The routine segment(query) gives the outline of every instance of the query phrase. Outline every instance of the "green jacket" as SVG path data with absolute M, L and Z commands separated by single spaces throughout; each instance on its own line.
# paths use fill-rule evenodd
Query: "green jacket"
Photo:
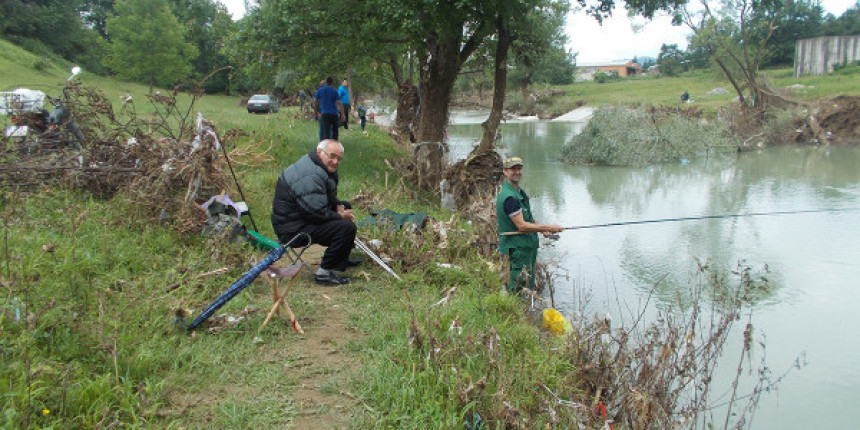
M 499 247 L 502 252 L 507 254 L 511 248 L 539 248 L 539 242 L 537 233 L 531 233 L 516 235 L 504 236 L 502 233 L 518 231 L 517 227 L 504 210 L 504 202 L 508 197 L 512 197 L 519 201 L 524 219 L 527 222 L 534 223 L 534 219 L 530 208 L 529 197 L 523 189 L 518 190 L 505 179 L 496 201 L 496 206 L 499 235 Z

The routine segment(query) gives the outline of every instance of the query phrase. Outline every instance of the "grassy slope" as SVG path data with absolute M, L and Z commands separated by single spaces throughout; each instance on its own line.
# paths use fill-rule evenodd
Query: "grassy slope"
M 712 74 L 706 71 L 695 71 L 677 77 L 637 78 L 622 80 L 601 84 L 591 81 L 577 83 L 561 87 L 565 92 L 565 96 L 551 99 L 548 110 L 558 115 L 570 111 L 577 101 L 583 101 L 586 105 L 594 107 L 624 105 L 637 105 L 674 106 L 679 104 L 680 96 L 684 91 L 688 91 L 695 105 L 709 112 L 714 112 L 736 98 L 736 93 L 727 81 L 714 78 Z M 770 85 L 781 94 L 794 100 L 803 101 L 847 95 L 860 96 L 860 81 L 855 74 L 847 76 L 836 74 L 821 76 L 805 76 L 795 79 L 792 68 L 763 71 Z M 706 93 L 717 87 L 723 87 L 730 92 L 720 95 L 707 95 Z M 808 87 L 794 92 L 786 88 L 798 84 Z

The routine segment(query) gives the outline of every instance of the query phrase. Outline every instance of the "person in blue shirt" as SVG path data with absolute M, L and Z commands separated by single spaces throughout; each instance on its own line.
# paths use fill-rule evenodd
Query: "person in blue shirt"
M 345 116 L 341 101 L 337 91 L 333 87 L 333 76 L 328 76 L 325 81 L 326 85 L 322 86 L 315 93 L 313 97 L 319 101 L 321 115 L 319 121 L 319 140 L 322 141 L 328 139 L 338 140 L 338 121 Z
M 340 98 L 340 102 L 343 107 L 343 127 L 348 130 L 348 120 L 350 108 L 350 102 L 348 88 L 348 80 L 344 78 L 341 85 L 337 91 Z

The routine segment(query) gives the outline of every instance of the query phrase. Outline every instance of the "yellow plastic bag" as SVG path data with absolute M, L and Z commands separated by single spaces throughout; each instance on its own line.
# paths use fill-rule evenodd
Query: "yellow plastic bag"
M 555 309 L 550 308 L 543 310 L 543 319 L 545 327 L 551 332 L 557 335 L 569 334 L 572 330 L 572 325 Z

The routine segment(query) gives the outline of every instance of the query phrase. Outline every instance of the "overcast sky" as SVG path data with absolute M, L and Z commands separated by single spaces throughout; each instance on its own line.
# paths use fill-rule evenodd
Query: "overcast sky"
M 566 30 L 569 40 L 567 47 L 574 52 L 578 52 L 577 63 L 599 62 L 626 59 L 641 56 L 657 57 L 662 44 L 677 44 L 680 49 L 687 49 L 687 36 L 691 33 L 686 26 L 672 26 L 670 17 L 666 16 L 658 17 L 651 21 L 640 18 L 629 19 L 623 7 L 615 10 L 612 17 L 604 21 L 602 26 L 582 11 L 569 13 Z M 821 3 L 826 12 L 839 16 L 854 4 L 856 0 L 822 0 Z M 634 33 L 634 25 L 638 31 Z
M 684 26 L 676 27 L 671 25 L 671 19 L 665 15 L 650 22 L 641 18 L 629 19 L 623 7 L 615 10 L 612 17 L 604 21 L 602 26 L 582 11 L 569 13 L 566 30 L 569 40 L 568 49 L 578 53 L 577 62 L 582 63 L 618 60 L 644 56 L 657 57 L 662 44 L 677 44 L 680 49 L 686 49 L 689 30 Z M 822 0 L 821 3 L 825 11 L 838 16 L 853 5 L 856 0 Z M 236 20 L 244 15 L 244 0 L 220 0 Z M 634 25 L 638 31 L 634 33 Z

